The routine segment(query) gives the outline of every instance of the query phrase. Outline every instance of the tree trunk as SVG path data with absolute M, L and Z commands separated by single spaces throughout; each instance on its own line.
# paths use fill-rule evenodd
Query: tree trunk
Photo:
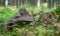
M 8 6 L 8 0 L 5 0 L 5 6 Z
M 40 0 L 38 0 L 37 5 L 39 8 L 40 4 Z
M 26 6 L 27 4 L 27 0 L 26 1 Z
M 22 0 L 21 1 L 21 7 L 22 5 Z

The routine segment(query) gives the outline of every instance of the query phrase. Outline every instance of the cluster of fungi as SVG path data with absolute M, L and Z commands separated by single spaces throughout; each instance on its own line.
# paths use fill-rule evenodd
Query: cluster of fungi
M 49 26 L 47 24 L 51 24 L 58 29 L 60 29 L 60 24 L 58 23 L 58 19 L 60 19 L 60 18 L 57 18 L 57 20 L 54 16 L 56 15 L 52 12 L 46 12 L 48 13 L 41 12 L 39 15 L 39 21 L 46 24 L 46 27 Z
M 24 7 L 20 9 L 19 10 L 18 12 L 13 19 L 7 20 L 5 24 L 7 25 L 3 25 L 3 28 L 6 27 L 6 29 L 10 31 L 10 29 L 11 31 L 13 27 L 11 26 L 14 25 L 16 23 L 17 23 L 22 26 L 24 26 L 24 25 L 32 23 L 33 26 L 36 22 L 34 22 L 34 17 L 33 19 L 31 14 L 29 14 L 28 10 Z M 41 11 L 39 15 L 39 20 L 38 18 L 39 21 L 44 23 L 47 24 L 52 22 L 52 18 L 53 16 L 52 12 L 49 12 L 45 13 Z M 53 24 L 54 24 L 54 23 L 53 22 Z
M 48 13 L 41 12 L 39 15 L 39 21 L 47 24 L 51 22 L 52 20 L 53 14 L 50 12 L 46 12 Z

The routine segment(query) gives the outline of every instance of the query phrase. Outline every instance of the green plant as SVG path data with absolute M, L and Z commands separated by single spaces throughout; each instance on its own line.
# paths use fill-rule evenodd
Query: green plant
M 60 14 L 60 6 L 58 7 L 53 11 L 57 14 Z
M 3 7 L 5 8 L 0 8 L 1 9 L 0 12 L 0 16 L 1 20 L 5 22 L 7 19 L 10 19 L 14 17 L 17 12 L 17 10 L 13 10 L 9 7 Z

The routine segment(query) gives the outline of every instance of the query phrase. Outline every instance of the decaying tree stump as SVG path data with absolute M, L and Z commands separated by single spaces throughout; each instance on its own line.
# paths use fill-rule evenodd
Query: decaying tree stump
M 11 26 L 14 25 L 15 23 L 19 23 L 22 27 L 23 26 L 27 24 L 31 24 L 29 23 L 33 22 L 33 18 L 32 18 L 31 14 L 29 14 L 28 10 L 24 7 L 20 9 L 19 10 L 19 11 L 14 18 L 6 21 L 7 26 L 6 24 L 6 26 L 8 30 L 10 30 L 14 27 Z

